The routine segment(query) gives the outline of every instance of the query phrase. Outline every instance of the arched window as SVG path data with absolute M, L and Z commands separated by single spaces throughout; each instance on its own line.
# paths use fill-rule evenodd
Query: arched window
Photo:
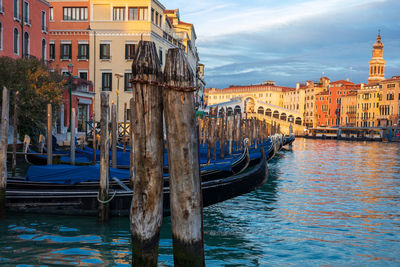
M 0 21 L 0 50 L 4 49 L 3 48 L 3 31 L 2 24 Z
M 13 48 L 14 54 L 17 54 L 18 56 L 19 52 L 19 33 L 17 28 L 14 28 L 14 41 Z
M 235 116 L 236 114 L 240 114 L 241 112 L 241 107 L 239 106 L 235 106 L 234 112 Z
M 30 51 L 30 46 L 29 48 L 30 44 L 29 35 L 26 31 L 24 34 L 24 44 L 23 49 L 24 57 L 29 57 Z
M 257 112 L 259 113 L 257 114 L 264 114 L 264 108 L 260 106 L 261 107 L 259 107 Z
M 44 38 L 42 41 L 42 59 L 43 61 L 46 60 L 46 41 Z

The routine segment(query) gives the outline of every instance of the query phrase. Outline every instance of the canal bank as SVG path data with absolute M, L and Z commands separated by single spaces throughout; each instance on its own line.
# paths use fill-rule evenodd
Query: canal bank
M 398 266 L 400 262 L 400 226 L 399 222 L 400 190 L 400 145 L 395 143 L 363 142 L 354 142 L 330 140 L 312 140 L 300 138 L 295 141 L 291 150 L 280 152 L 269 164 L 270 179 L 264 186 L 256 191 L 204 209 L 205 253 L 207 266 L 239 265 L 244 266 L 317 266 L 321 265 L 344 266 Z M 115 218 L 107 225 L 99 225 L 94 218 L 46 216 L 10 216 L 0 223 L 0 265 L 30 264 L 43 265 L 65 264 L 72 265 L 88 265 L 92 264 L 129 266 L 131 257 L 129 222 L 126 218 Z M 170 223 L 168 218 L 163 225 L 161 232 L 159 264 L 172 267 L 173 263 Z

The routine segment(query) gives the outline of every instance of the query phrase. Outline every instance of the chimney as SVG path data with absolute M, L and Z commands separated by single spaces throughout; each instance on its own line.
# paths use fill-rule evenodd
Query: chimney
M 346 78 L 346 81 L 349 82 L 349 78 Z
M 300 87 L 300 83 L 296 83 L 296 89 L 297 91 Z

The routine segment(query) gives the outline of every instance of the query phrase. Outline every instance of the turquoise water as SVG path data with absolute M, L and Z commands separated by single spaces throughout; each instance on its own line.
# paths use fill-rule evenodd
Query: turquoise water
M 204 209 L 204 220 L 206 264 L 210 266 L 344 266 L 400 266 L 400 144 L 310 140 L 298 138 L 290 150 L 281 152 L 269 165 L 270 171 L 269 182 L 255 192 Z M 14 215 L 0 221 L 0 265 L 109 265 L 131 265 L 131 252 L 128 218 L 113 218 L 109 224 L 104 226 L 97 223 L 95 218 L 77 218 L 53 216 L 23 215 Z M 159 262 L 160 266 L 173 266 L 170 220 L 165 218 L 160 241 Z

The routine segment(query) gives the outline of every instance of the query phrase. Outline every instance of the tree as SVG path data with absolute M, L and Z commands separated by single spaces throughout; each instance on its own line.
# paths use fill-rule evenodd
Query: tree
M 14 102 L 15 92 L 19 91 L 18 103 L 17 107 L 18 113 L 18 131 L 20 139 L 23 139 L 25 134 L 29 135 L 35 142 L 41 133 L 45 133 L 45 129 L 47 118 L 46 114 L 47 110 L 47 104 L 51 103 L 53 107 L 53 118 L 56 118 L 62 101 L 62 92 L 65 85 L 65 81 L 61 75 L 55 72 L 51 72 L 42 62 L 35 58 L 23 59 L 14 59 L 7 57 L 0 57 L 0 88 L 7 87 L 10 91 L 10 112 L 14 107 Z M 11 117 L 14 114 L 10 113 Z

